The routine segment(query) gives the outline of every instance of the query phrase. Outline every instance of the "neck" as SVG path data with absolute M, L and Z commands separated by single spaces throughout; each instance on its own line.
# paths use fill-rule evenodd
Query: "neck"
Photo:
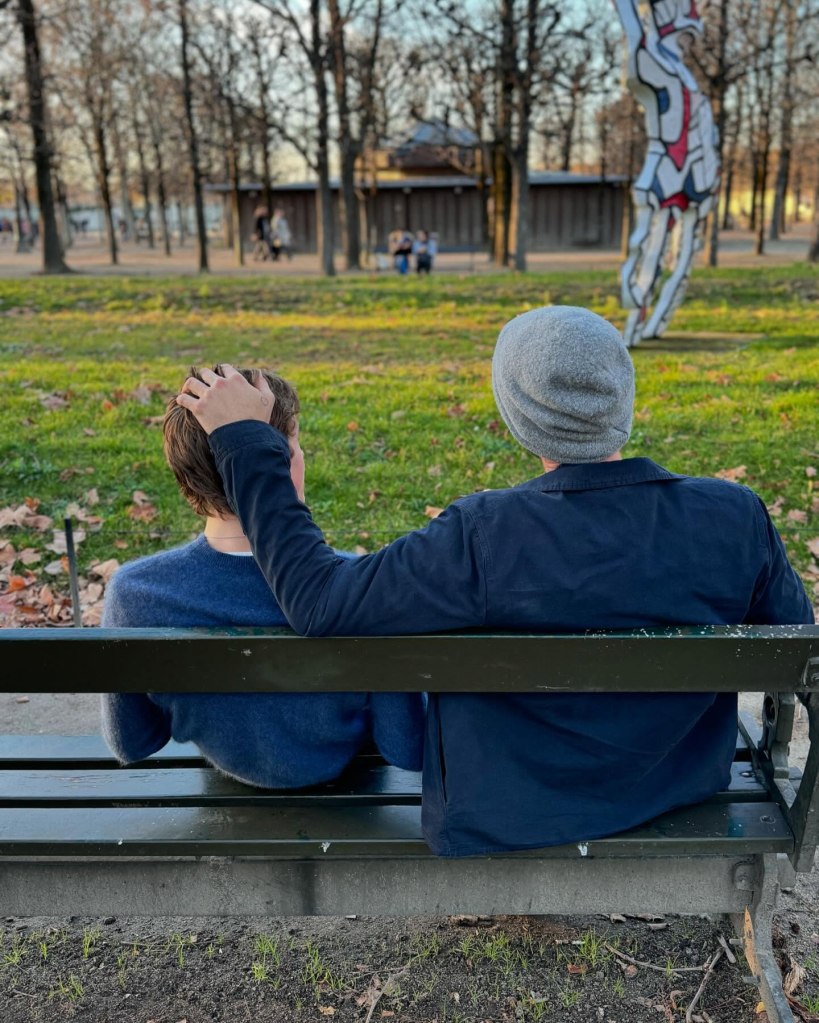
M 214 516 L 206 517 L 204 534 L 209 545 L 214 549 L 223 553 L 232 553 L 250 551 L 251 549 L 249 542 L 242 529 L 240 522 L 236 516 Z
M 540 459 L 545 473 L 552 471 L 560 466 L 560 462 L 553 461 L 541 456 Z M 622 455 L 621 451 L 618 451 L 603 459 L 599 459 L 598 463 L 619 461 L 622 460 Z

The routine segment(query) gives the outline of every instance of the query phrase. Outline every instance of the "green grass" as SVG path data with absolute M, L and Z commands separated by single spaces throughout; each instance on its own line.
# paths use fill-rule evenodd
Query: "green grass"
M 129 558 L 184 541 L 197 530 L 197 521 L 181 500 L 162 459 L 159 417 L 192 363 L 229 362 L 275 368 L 296 383 L 303 401 L 302 440 L 307 460 L 307 498 L 318 521 L 335 545 L 372 550 L 403 532 L 426 524 L 425 507 L 440 506 L 473 489 L 508 486 L 538 473 L 538 462 L 514 444 L 497 416 L 490 389 L 490 358 L 498 330 L 510 316 L 547 301 L 586 305 L 622 324 L 615 277 L 609 272 L 434 278 L 430 281 L 361 278 L 336 280 L 141 279 L 93 278 L 11 280 L 0 283 L 0 508 L 31 498 L 58 524 L 72 502 L 103 520 L 78 548 L 81 572 L 94 559 Z M 819 488 L 806 470 L 819 467 L 819 270 L 801 265 L 771 269 L 698 271 L 673 330 L 747 333 L 750 341 L 742 350 L 677 352 L 636 350 L 637 394 L 634 431 L 627 455 L 648 455 L 675 471 L 706 475 L 732 468 L 774 508 L 791 557 L 813 589 L 807 540 L 819 535 Z M 42 550 L 51 534 L 7 530 L 17 550 L 29 545 L 44 553 L 36 571 L 58 555 Z M 150 519 L 133 518 L 133 492 L 145 493 L 156 514 Z M 87 494 L 94 488 L 100 502 L 91 508 Z

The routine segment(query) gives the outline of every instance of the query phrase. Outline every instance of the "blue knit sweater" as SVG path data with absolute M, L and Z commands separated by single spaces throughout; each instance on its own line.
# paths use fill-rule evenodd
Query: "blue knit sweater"
M 154 694 L 102 694 L 102 732 L 112 751 L 124 764 L 142 760 L 163 747 L 169 739 L 195 742 L 207 759 L 225 773 L 247 783 L 273 788 L 308 786 L 337 777 L 366 740 L 374 740 L 384 759 L 407 770 L 421 769 L 424 701 L 419 694 L 158 693 Z M 287 626 L 287 622 L 253 558 L 217 553 L 202 535 L 188 545 L 128 563 L 115 572 L 106 594 L 102 626 L 114 628 L 234 626 Z

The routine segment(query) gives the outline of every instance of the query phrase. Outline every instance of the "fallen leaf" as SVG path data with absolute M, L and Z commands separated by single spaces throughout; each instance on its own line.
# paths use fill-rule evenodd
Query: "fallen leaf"
M 12 593 L 21 591 L 25 589 L 30 585 L 32 580 L 19 575 L 11 575 L 8 582 L 8 592 Z
M 150 522 L 158 514 L 157 510 L 148 497 L 142 490 L 135 490 L 132 495 L 133 503 L 128 512 L 129 517 L 137 521 Z
M 151 389 L 143 385 L 139 385 L 127 396 L 132 400 L 142 405 L 146 405 L 150 403 L 152 395 Z
M 163 425 L 165 417 L 164 415 L 157 415 L 143 418 L 142 423 L 147 426 L 159 426 Z
M 360 545 L 356 545 L 353 550 L 355 554 L 360 555 L 366 555 L 368 552 L 366 548 Z
M 46 574 L 53 575 L 58 575 L 68 570 L 64 564 L 64 559 L 61 558 L 46 565 L 43 570 Z
M 109 399 L 104 399 L 101 403 L 101 407 L 103 411 L 109 411 L 115 408 L 113 401 L 112 403 Z
M 808 478 L 813 478 L 817 476 L 817 471 L 816 467 L 812 466 L 806 466 L 805 469 L 805 473 Z
M 747 473 L 747 469 L 745 465 L 741 465 L 734 468 L 726 469 L 714 473 L 715 477 L 731 481 L 735 481 L 746 477 Z
M 84 499 L 87 504 L 92 507 L 98 504 L 100 499 L 96 488 L 92 488 L 84 494 Z
M 106 586 L 115 571 L 119 568 L 120 563 L 117 559 L 113 558 L 105 561 L 93 564 L 89 568 L 89 575 L 102 579 Z
M 627 964 L 624 968 L 625 975 L 629 978 L 633 978 L 638 975 L 638 970 L 636 966 L 632 964 Z
M 67 407 L 69 403 L 66 397 L 67 391 L 61 393 L 57 393 L 42 395 L 39 396 L 39 401 L 46 410 L 59 410 Z
M 351 432 L 357 432 L 360 428 L 358 422 L 354 421 L 350 421 L 347 425 L 347 430 Z
M 777 517 L 782 513 L 784 502 L 784 497 L 778 496 L 773 503 L 766 506 L 771 517 Z
M 819 537 L 815 537 L 806 541 L 806 545 L 810 551 L 815 557 L 819 558 Z
M 67 553 L 67 539 L 64 530 L 53 530 L 53 539 L 52 543 L 46 545 L 46 549 L 58 554 L 63 554 Z M 84 530 L 78 529 L 73 531 L 73 539 L 75 547 L 85 540 L 86 534 Z
M 567 963 L 567 969 L 570 974 L 578 974 L 583 975 L 587 970 L 587 965 L 583 964 Z
M 26 548 L 18 554 L 17 559 L 24 565 L 35 564 L 41 560 L 41 554 L 33 548 Z
M 334 1007 L 330 1006 L 318 1006 L 319 1013 L 323 1015 L 328 1016 L 334 1015 L 336 1011 Z
M 424 510 L 424 515 L 431 519 L 437 518 L 440 514 L 441 515 L 444 509 L 435 506 L 427 505 Z
M 805 511 L 798 509 L 791 509 L 787 514 L 787 520 L 803 524 L 807 522 L 807 514 Z
M 96 436 L 96 431 L 91 428 L 87 427 L 83 429 L 83 434 L 87 436 Z

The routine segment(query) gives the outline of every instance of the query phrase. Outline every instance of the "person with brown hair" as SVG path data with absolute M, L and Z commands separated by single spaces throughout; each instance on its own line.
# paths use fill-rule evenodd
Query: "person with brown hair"
M 238 780 L 269 788 L 301 787 L 335 779 L 364 744 L 373 741 L 388 762 L 413 771 L 421 768 L 424 704 L 419 694 L 386 694 L 190 693 L 124 694 L 102 694 L 102 732 L 120 762 L 131 763 L 147 758 L 171 740 L 194 742 L 213 765 Z M 102 626 L 109 628 L 230 626 L 280 627 L 288 624 L 256 563 L 239 520 L 227 499 L 204 431 L 192 414 L 170 399 L 163 424 L 165 456 L 185 499 L 205 521 L 203 533 L 188 544 L 125 564 L 114 574 L 106 594 Z M 248 382 L 264 381 L 271 394 L 268 422 L 288 439 L 292 481 L 299 500 L 304 502 L 304 456 L 299 443 L 299 399 L 293 387 L 281 377 L 265 371 L 240 370 Z M 201 380 L 201 373 L 193 367 L 189 376 Z M 335 552 L 340 561 L 354 556 Z

